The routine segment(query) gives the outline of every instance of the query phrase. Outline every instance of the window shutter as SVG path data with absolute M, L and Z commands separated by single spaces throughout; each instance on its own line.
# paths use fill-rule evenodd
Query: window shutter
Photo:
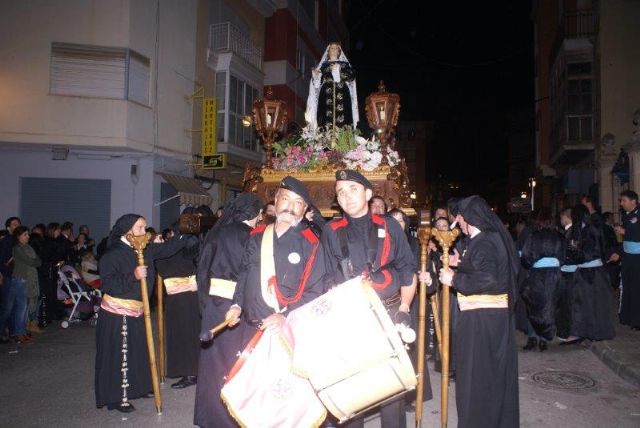
M 51 62 L 50 89 L 52 94 L 61 95 L 99 97 L 125 99 L 125 72 L 126 54 L 125 49 L 84 46 L 56 43 L 52 43 Z
M 128 99 L 145 105 L 149 105 L 150 64 L 150 60 L 132 51 L 130 51 L 129 64 Z

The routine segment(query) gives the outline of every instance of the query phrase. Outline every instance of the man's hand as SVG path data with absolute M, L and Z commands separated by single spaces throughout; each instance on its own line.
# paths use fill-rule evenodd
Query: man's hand
M 615 233 L 619 235 L 624 235 L 625 231 L 625 229 L 621 226 L 620 225 L 616 225 L 614 228 Z
M 140 280 L 147 277 L 147 266 L 141 265 L 143 266 L 137 266 L 134 271 L 134 275 L 137 280 Z
M 230 322 L 228 323 L 229 327 L 233 327 L 234 326 L 240 322 L 241 309 L 239 306 L 235 305 L 229 308 L 225 315 L 225 320 Z
M 614 262 L 614 263 L 619 261 L 620 259 L 620 255 L 616 253 L 612 253 L 608 261 L 610 262 Z
M 262 329 L 269 331 L 279 332 L 284 324 L 286 318 L 282 314 L 274 313 L 263 320 L 262 325 Z
M 454 274 L 453 270 L 449 268 L 442 268 L 440 271 L 439 279 L 442 285 L 450 286 L 452 282 Z

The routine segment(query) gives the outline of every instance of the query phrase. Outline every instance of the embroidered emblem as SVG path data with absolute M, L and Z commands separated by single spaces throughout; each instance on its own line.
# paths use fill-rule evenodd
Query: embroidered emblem
M 288 261 L 292 264 L 297 264 L 300 262 L 301 258 L 301 257 L 298 253 L 294 252 L 293 252 L 288 255 Z
M 289 379 L 281 378 L 274 383 L 273 388 L 273 393 L 276 398 L 280 399 L 284 399 L 291 395 L 292 388 Z
M 346 171 L 342 170 L 341 172 L 340 170 L 340 178 L 341 180 L 345 180 L 347 179 L 347 175 Z
M 312 307 L 312 313 L 317 316 L 319 317 L 323 316 L 329 312 L 331 308 L 331 304 L 330 301 L 325 298 L 318 298 L 313 302 Z

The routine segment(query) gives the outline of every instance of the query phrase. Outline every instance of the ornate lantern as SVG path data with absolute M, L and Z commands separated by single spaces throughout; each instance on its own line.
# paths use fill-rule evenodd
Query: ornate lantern
M 382 165 L 388 165 L 388 159 L 387 155 L 388 151 L 388 139 L 397 125 L 400 107 L 400 98 L 398 94 L 385 92 L 387 91 L 382 80 L 378 87 L 378 92 L 370 94 L 366 99 L 366 114 L 370 126 L 378 134 L 381 141 L 382 153 Z
M 281 131 L 287 119 L 286 103 L 279 99 L 274 99 L 271 87 L 268 87 L 265 96 L 261 99 L 254 101 L 253 106 L 253 119 L 257 133 L 263 141 L 266 157 L 265 167 L 270 169 L 273 167 L 272 156 L 272 148 L 275 138 Z

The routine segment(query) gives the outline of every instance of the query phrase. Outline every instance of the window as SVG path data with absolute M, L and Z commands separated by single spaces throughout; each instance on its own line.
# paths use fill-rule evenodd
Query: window
M 51 49 L 50 78 L 50 94 L 57 95 L 80 96 L 131 100 L 148 106 L 150 102 L 149 88 L 150 82 L 150 60 L 134 51 L 124 48 L 103 47 L 57 43 L 53 43 Z
M 217 137 L 219 142 L 225 142 L 225 129 L 227 129 L 227 143 L 252 151 L 257 151 L 259 146 L 257 136 L 253 127 L 247 127 L 243 126 L 243 116 L 252 116 L 252 111 L 253 101 L 261 96 L 256 88 L 232 75 L 228 75 L 228 92 L 225 91 L 227 83 L 227 72 L 218 72 L 216 75 L 216 96 L 218 104 L 218 132 Z M 228 93 L 228 103 L 229 115 L 226 114 L 225 93 Z

